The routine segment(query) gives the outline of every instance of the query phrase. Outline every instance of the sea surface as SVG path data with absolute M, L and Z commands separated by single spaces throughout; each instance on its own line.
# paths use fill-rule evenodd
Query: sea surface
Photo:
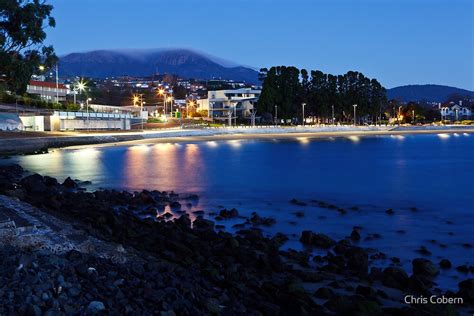
M 423 245 L 432 253 L 428 258 L 437 264 L 443 258 L 450 259 L 455 267 L 462 264 L 474 265 L 474 248 L 466 247 L 466 243 L 474 245 L 474 133 L 445 134 L 381 136 L 316 139 L 301 137 L 290 139 L 241 140 L 209 141 L 185 143 L 139 143 L 99 147 L 89 146 L 80 148 L 56 150 L 46 154 L 14 157 L 2 162 L 17 162 L 30 171 L 63 179 L 69 176 L 75 179 L 92 181 L 87 189 L 110 188 L 133 191 L 144 189 L 199 194 L 199 201 L 182 207 L 194 217 L 193 211 L 217 212 L 223 208 L 237 208 L 241 215 L 248 216 L 253 212 L 276 219 L 276 225 L 263 228 L 265 234 L 284 233 L 290 237 L 284 248 L 303 249 L 298 240 L 302 229 L 325 233 L 337 239 L 347 237 L 355 226 L 362 226 L 360 246 L 377 249 L 387 254 L 387 260 L 373 260 L 374 266 L 389 266 L 391 257 L 401 257 L 403 267 L 411 272 L 411 259 L 423 256 L 415 251 Z M 436 280 L 443 289 L 456 289 L 458 282 L 474 275 L 458 273 L 454 268 L 442 272 Z M 346 214 L 318 206 L 318 201 L 324 201 L 345 209 Z M 229 231 L 233 231 L 232 225 L 245 221 L 239 218 L 220 222 Z M 292 198 L 305 202 L 306 206 L 290 204 Z M 296 211 L 304 212 L 303 218 L 295 216 Z M 393 216 L 386 213 L 388 208 L 394 209 Z M 370 238 L 371 234 L 379 234 L 381 238 Z M 350 210 L 355 205 L 359 210 Z

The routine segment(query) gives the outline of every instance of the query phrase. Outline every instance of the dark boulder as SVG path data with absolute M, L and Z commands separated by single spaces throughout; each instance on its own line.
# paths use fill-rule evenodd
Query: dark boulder
M 333 239 L 328 236 L 324 234 L 320 234 L 314 233 L 310 231 L 303 231 L 301 235 L 300 240 L 303 244 L 313 245 L 320 248 L 327 249 L 334 245 L 336 243 Z
M 439 269 L 434 263 L 427 259 L 421 258 L 417 258 L 412 261 L 413 274 L 417 275 L 421 275 L 431 277 L 433 277 L 439 274 Z
M 458 284 L 459 290 L 458 295 L 462 297 L 465 301 L 463 302 L 469 304 L 474 304 L 474 279 L 471 278 L 463 281 Z
M 393 288 L 401 289 L 402 290 L 407 288 L 409 283 L 409 278 L 407 274 L 403 269 L 395 267 L 388 267 L 383 270 L 382 278 L 382 282 L 385 286 Z
M 347 267 L 349 270 L 364 274 L 367 274 L 368 270 L 369 261 L 368 260 L 368 256 L 367 252 L 363 249 L 359 247 L 353 247 L 349 249 L 344 253 L 347 263 Z
M 76 182 L 69 177 L 67 177 L 64 181 L 62 185 L 67 188 L 70 189 L 77 188 L 78 186 Z
M 233 218 L 239 216 L 239 213 L 237 209 L 233 208 L 231 210 L 223 209 L 219 212 L 219 216 L 223 218 Z
M 198 217 L 193 223 L 193 228 L 195 231 L 202 232 L 213 232 L 214 230 L 214 222 L 201 218 L 203 217 Z
M 452 266 L 451 262 L 447 259 L 442 259 L 439 264 L 439 266 L 443 269 L 450 269 Z

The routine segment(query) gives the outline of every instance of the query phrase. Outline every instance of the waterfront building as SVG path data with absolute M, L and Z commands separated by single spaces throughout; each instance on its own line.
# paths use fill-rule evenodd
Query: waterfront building
M 48 82 L 42 81 L 30 80 L 27 86 L 27 90 L 26 92 L 32 95 L 37 95 L 42 99 L 51 102 L 62 102 L 66 101 L 66 97 L 68 90 L 66 86 L 61 83 L 57 84 L 54 82 Z
M 241 89 L 222 90 L 208 91 L 208 98 L 206 99 L 197 100 L 198 111 L 207 111 L 209 117 L 216 120 L 220 120 L 224 121 L 229 119 L 229 117 L 236 118 L 249 118 L 254 107 L 262 91 L 260 90 L 249 88 L 239 88 Z
M 474 116 L 473 110 L 470 108 L 462 105 L 462 101 L 459 101 L 458 105 L 453 102 L 451 102 L 447 105 L 440 107 L 440 111 L 442 119 L 445 120 L 455 121 L 462 120 L 472 119 Z

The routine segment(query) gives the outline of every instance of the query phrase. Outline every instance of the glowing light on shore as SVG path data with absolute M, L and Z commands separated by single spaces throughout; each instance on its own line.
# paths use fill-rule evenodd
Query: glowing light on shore
M 215 141 L 209 141 L 205 143 L 209 146 L 209 147 L 214 148 L 218 146 L 218 143 Z
M 347 138 L 353 142 L 358 142 L 360 141 L 360 137 L 358 136 L 350 136 Z
M 450 137 L 450 135 L 445 133 L 439 133 L 441 134 L 437 134 L 439 138 L 444 139 L 446 139 Z
M 296 139 L 302 144 L 307 144 L 309 143 L 309 139 L 306 137 L 297 137 Z
M 463 133 L 464 136 L 470 136 L 470 134 L 468 133 Z
M 130 146 L 130 150 L 135 151 L 140 151 L 145 152 L 150 150 L 150 147 L 146 145 L 136 145 L 131 147 Z
M 226 142 L 228 143 L 228 144 L 235 148 L 237 148 L 241 147 L 242 144 L 241 143 L 239 140 L 230 140 Z

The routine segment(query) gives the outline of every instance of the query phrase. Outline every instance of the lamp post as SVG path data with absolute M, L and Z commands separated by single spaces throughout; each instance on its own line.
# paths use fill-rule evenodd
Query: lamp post
M 353 105 L 354 109 L 354 126 L 358 125 L 356 123 L 356 112 L 357 104 L 355 104 Z
M 400 124 L 400 120 L 401 110 L 402 106 L 399 106 L 398 109 L 398 113 L 397 120 L 399 126 Z
M 277 110 L 278 112 L 278 107 L 279 106 L 275 105 L 275 125 L 279 125 L 277 124 L 278 120 L 277 115 L 278 114 Z
M 91 98 L 87 98 L 86 100 L 86 104 L 87 120 L 87 130 L 89 131 L 90 127 L 90 123 L 89 125 L 90 122 L 89 117 L 90 117 L 89 112 L 89 101 L 93 100 Z
M 305 123 L 305 107 L 306 103 L 302 103 L 302 124 L 304 127 Z
M 335 125 L 335 118 L 334 109 L 334 105 L 332 105 L 332 124 Z
M 164 111 L 164 115 L 166 115 L 166 95 L 164 89 L 159 89 L 158 92 L 159 95 L 162 96 L 163 96 L 163 101 Z
M 174 113 L 172 111 L 172 100 L 173 100 L 172 96 L 168 95 L 170 96 L 167 96 L 166 100 L 170 105 L 170 114 Z

